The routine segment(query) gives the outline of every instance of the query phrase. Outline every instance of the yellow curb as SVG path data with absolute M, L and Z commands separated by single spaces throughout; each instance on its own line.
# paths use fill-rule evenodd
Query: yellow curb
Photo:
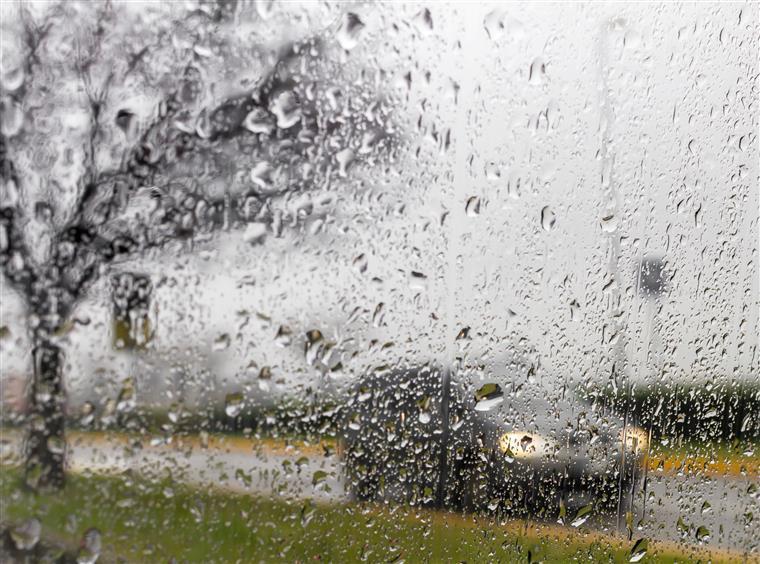
M 284 456 L 289 455 L 322 456 L 331 452 L 338 452 L 338 440 L 327 438 L 314 443 L 298 439 L 245 437 L 234 435 L 209 434 L 204 438 L 199 435 L 172 435 L 167 442 L 151 445 L 150 440 L 161 438 L 120 432 L 90 431 L 69 431 L 67 435 L 67 441 L 76 444 L 115 444 L 126 445 L 136 440 L 143 443 L 143 447 L 152 448 L 172 448 L 179 450 L 190 448 L 201 448 L 233 453 L 252 453 Z M 756 480 L 760 475 L 760 456 L 746 456 L 737 454 L 734 458 L 719 458 L 696 454 L 670 453 L 651 453 L 647 465 L 650 472 L 667 475 L 697 475 L 713 477 L 751 478 Z M 17 439 L 23 436 L 22 430 L 15 429 L 2 429 L 2 437 Z
M 76 444 L 112 445 L 117 444 L 125 446 L 135 441 L 141 441 L 143 448 L 170 448 L 175 450 L 194 449 L 206 449 L 230 453 L 252 453 L 276 455 L 290 455 L 323 456 L 336 450 L 336 441 L 331 439 L 323 439 L 316 443 L 312 443 L 302 440 L 267 438 L 250 438 L 238 436 L 216 435 L 203 435 L 172 436 L 167 441 L 154 444 L 149 443 L 152 438 L 135 434 L 103 432 L 89 432 L 73 431 L 68 434 L 68 442 Z
M 756 479 L 760 476 L 760 457 L 754 456 L 750 457 L 741 455 L 731 459 L 710 457 L 696 454 L 679 454 L 670 453 L 662 455 L 651 454 L 647 465 L 650 472 L 661 472 L 667 475 L 698 475 L 714 477 L 748 477 Z

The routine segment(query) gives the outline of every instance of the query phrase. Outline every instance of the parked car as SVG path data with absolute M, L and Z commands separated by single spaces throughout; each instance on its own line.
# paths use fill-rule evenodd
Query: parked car
M 529 366 L 512 363 L 513 372 L 501 382 L 470 386 L 455 371 L 430 364 L 371 373 L 351 391 L 345 409 L 342 442 L 349 491 L 356 499 L 382 500 L 467 510 L 485 510 L 555 517 L 563 514 L 573 505 L 580 507 L 593 503 L 624 512 L 629 507 L 641 479 L 648 438 L 645 430 L 632 425 L 617 414 L 567 394 L 559 399 L 524 393 L 518 383 Z

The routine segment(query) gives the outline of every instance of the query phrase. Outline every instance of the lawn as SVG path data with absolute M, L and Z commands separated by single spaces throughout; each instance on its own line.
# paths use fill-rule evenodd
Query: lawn
M 317 505 L 307 501 L 266 498 L 172 484 L 168 478 L 162 484 L 127 475 L 103 477 L 72 475 L 64 492 L 36 495 L 20 488 L 20 471 L 6 466 L 0 469 L 0 488 L 6 525 L 34 516 L 42 522 L 43 537 L 73 547 L 88 528 L 96 527 L 102 532 L 103 550 L 101 561 L 159 562 L 176 561 L 208 562 L 307 561 L 353 562 L 364 560 L 374 562 L 472 562 L 497 561 L 508 562 L 629 561 L 634 542 L 583 529 L 578 530 L 521 521 L 498 522 L 488 518 L 401 507 L 362 506 L 349 504 Z M 706 558 L 703 552 L 679 553 L 677 546 L 651 544 L 643 561 L 674 562 Z

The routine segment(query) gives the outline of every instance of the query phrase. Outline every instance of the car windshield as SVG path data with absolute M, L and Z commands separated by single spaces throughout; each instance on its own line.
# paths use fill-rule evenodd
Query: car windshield
M 760 557 L 757 524 L 760 463 L 760 153 L 757 145 L 760 7 L 757 3 L 569 3 L 277 2 L 269 0 L 7 1 L 0 6 L 0 561 L 159 562 L 385 561 L 389 562 L 754 561 Z

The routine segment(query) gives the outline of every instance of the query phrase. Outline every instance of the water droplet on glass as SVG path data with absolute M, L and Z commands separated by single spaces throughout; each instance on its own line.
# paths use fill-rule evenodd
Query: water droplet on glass
M 546 73 L 545 62 L 541 57 L 537 57 L 531 64 L 529 70 L 529 83 L 535 85 L 539 85 L 544 83 L 546 78 L 545 73 Z
M 2 71 L 2 84 L 4 89 L 9 92 L 12 92 L 19 89 L 24 84 L 25 73 L 24 66 L 20 64 L 7 69 L 3 68 Z
M 86 401 L 82 406 L 80 412 L 80 417 L 79 424 L 85 427 L 89 425 L 93 422 L 94 418 L 95 406 L 92 402 Z
M 475 392 L 475 399 L 476 401 L 475 410 L 483 412 L 489 411 L 503 402 L 503 392 L 500 386 L 495 383 L 489 383 L 484 385 Z
M 270 111 L 275 115 L 277 127 L 281 129 L 287 129 L 297 124 L 301 118 L 301 107 L 297 95 L 292 91 L 288 90 L 280 93 L 274 98 L 270 105 Z
M 24 119 L 24 113 L 20 104 L 8 96 L 4 96 L 0 102 L 0 131 L 4 135 L 10 137 L 15 135 L 21 131 Z
M 572 527 L 579 527 L 586 522 L 591 515 L 593 508 L 593 503 L 585 506 L 579 509 L 575 517 L 571 523 Z
M 503 10 L 497 9 L 488 13 L 485 17 L 483 23 L 484 28 L 488 36 L 491 40 L 496 41 L 502 37 L 505 31 L 505 25 L 504 21 L 507 14 Z
M 648 548 L 648 540 L 644 538 L 639 538 L 634 544 L 630 552 L 629 558 L 629 562 L 639 562 L 646 555 Z
M 275 339 L 276 344 L 282 347 L 285 347 L 291 344 L 292 338 L 292 332 L 288 326 L 281 325 L 278 329 Z
M 267 190 L 271 189 L 274 183 L 273 174 L 274 170 L 271 164 L 267 161 L 260 161 L 251 169 L 250 176 L 252 181 L 261 188 Z
M 480 211 L 480 198 L 476 196 L 471 196 L 467 201 L 465 207 L 465 212 L 468 217 L 475 217 L 479 215 Z
M 225 412 L 227 416 L 231 417 L 235 417 L 240 414 L 244 406 L 244 399 L 243 394 L 239 392 L 235 392 L 226 395 L 225 402 Z
M 135 114 L 126 109 L 120 109 L 117 113 L 115 120 L 117 127 L 125 133 L 129 138 L 134 133 L 137 126 L 137 120 Z
M 358 43 L 359 37 L 365 25 L 357 15 L 348 11 L 344 16 L 340 27 L 336 34 L 336 38 L 341 47 L 347 51 L 349 51 L 356 47 Z
M 65 440 L 61 437 L 52 437 L 52 436 L 47 439 L 47 446 L 51 453 L 58 454 L 64 454 L 65 450 L 66 444 Z
M 54 211 L 53 206 L 49 203 L 45 201 L 37 201 L 34 207 L 35 217 L 38 221 L 43 222 L 49 222 L 53 219 Z
M 606 233 L 612 233 L 616 231 L 618 227 L 618 219 L 613 213 L 602 218 L 600 223 L 602 231 Z
M 413 22 L 418 31 L 423 34 L 428 34 L 433 30 L 434 26 L 432 16 L 428 8 L 424 8 L 413 17 Z
M 39 541 L 41 533 L 41 522 L 35 518 L 31 518 L 16 526 L 10 529 L 10 535 L 17 549 L 23 551 L 28 551 L 35 547 Z
M 256 108 L 248 113 L 243 123 L 244 127 L 253 133 L 260 134 L 271 134 L 275 126 L 275 121 L 273 116 L 263 108 Z
M 488 162 L 485 167 L 485 175 L 488 180 L 493 180 L 493 181 L 501 179 L 501 171 L 498 165 L 493 162 Z
M 347 177 L 347 170 L 349 166 L 353 161 L 355 157 L 354 151 L 350 149 L 344 149 L 336 154 L 336 160 L 339 166 L 339 175 L 343 177 Z
M 368 260 L 365 254 L 363 253 L 354 258 L 353 262 L 353 266 L 361 273 L 366 272 L 368 265 Z
M 313 473 L 312 479 L 312 485 L 319 486 L 325 483 L 328 476 L 327 472 L 322 470 L 318 470 Z
M 544 230 L 548 232 L 552 231 L 554 229 L 556 222 L 556 215 L 552 209 L 548 206 L 544 206 L 541 211 L 541 225 Z
M 99 558 L 102 546 L 101 534 L 97 528 L 89 528 L 84 534 L 80 544 L 80 548 L 76 560 L 77 564 L 94 564 Z
M 116 405 L 116 410 L 123 413 L 132 411 L 136 405 L 136 396 L 133 378 L 127 378 L 125 381 L 119 394 Z
M 215 339 L 213 343 L 212 350 L 217 352 L 222 351 L 228 349 L 231 343 L 231 338 L 229 334 L 225 333 L 220 335 Z
M 255 244 L 263 241 L 267 233 L 267 226 L 265 223 L 257 222 L 251 222 L 246 225 L 246 228 L 243 234 L 243 240 L 249 244 Z
M 275 0 L 255 0 L 255 5 L 257 14 L 263 19 L 261 20 L 266 20 L 270 18 L 274 10 L 274 7 L 276 4 Z

